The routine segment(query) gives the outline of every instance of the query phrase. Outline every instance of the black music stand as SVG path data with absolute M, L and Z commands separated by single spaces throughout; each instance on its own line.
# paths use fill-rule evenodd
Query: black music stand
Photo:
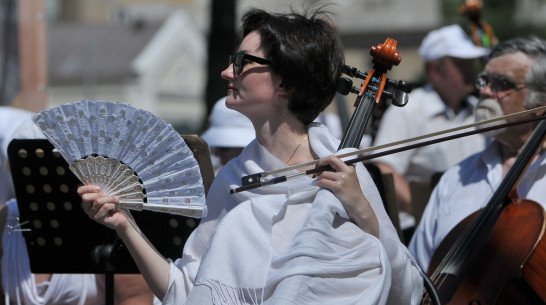
M 20 214 L 19 221 L 27 231 L 23 232 L 29 256 L 31 273 L 77 273 L 106 274 L 106 304 L 113 304 L 114 273 L 139 273 L 131 256 L 113 231 L 89 219 L 80 207 L 81 199 L 77 194 L 76 189 L 81 183 L 68 168 L 68 164 L 46 139 L 19 140 L 15 139 L 8 146 L 8 156 Z M 184 243 L 198 223 L 198 219 L 176 215 L 147 211 L 131 211 L 138 225 L 156 248 L 164 257 L 173 259 L 180 258 Z

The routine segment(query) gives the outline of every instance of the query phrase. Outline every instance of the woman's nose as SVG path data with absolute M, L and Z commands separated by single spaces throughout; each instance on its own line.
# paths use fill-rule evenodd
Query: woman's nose
M 226 80 L 231 80 L 235 77 L 233 69 L 233 64 L 230 64 L 228 67 L 221 72 L 221 77 Z

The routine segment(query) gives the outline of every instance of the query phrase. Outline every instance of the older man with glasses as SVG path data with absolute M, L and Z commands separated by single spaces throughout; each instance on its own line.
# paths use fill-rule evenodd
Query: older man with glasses
M 453 228 L 469 215 L 484 207 L 514 163 L 519 153 L 539 123 L 534 122 L 496 130 L 488 134 L 493 140 L 483 151 L 469 157 L 445 173 L 434 190 L 423 215 L 408 248 L 423 269 L 429 268 L 432 256 L 446 236 Z M 476 84 L 481 93 L 476 113 L 477 120 L 483 120 L 539 107 L 546 105 L 546 42 L 535 37 L 526 37 L 513 39 L 499 44 L 491 52 L 484 70 L 478 77 Z M 517 185 L 518 197 L 536 201 L 544 207 L 546 203 L 546 145 L 543 140 L 537 154 L 531 158 L 531 164 L 525 172 Z M 544 111 L 527 115 L 536 116 L 544 115 Z M 492 257 L 498 253 L 489 253 Z

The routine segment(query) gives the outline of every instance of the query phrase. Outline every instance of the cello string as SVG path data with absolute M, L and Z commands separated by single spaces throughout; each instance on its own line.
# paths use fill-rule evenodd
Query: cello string
M 441 131 L 435 132 L 420 136 L 372 147 L 358 150 L 343 154 L 337 155 L 338 158 L 343 158 L 366 153 L 395 146 L 417 141 L 458 131 L 469 128 L 476 127 L 496 122 L 513 118 L 516 118 L 530 114 L 544 110 L 546 110 L 546 106 L 542 106 L 536 108 L 487 120 L 482 121 Z M 300 168 L 318 164 L 319 159 L 299 164 L 261 173 L 262 177 Z

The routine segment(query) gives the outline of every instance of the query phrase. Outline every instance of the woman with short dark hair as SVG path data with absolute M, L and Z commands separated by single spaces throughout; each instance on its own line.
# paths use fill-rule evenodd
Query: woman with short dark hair
M 332 100 L 344 61 L 342 45 L 330 22 L 318 11 L 304 13 L 274 14 L 254 9 L 243 15 L 243 38 L 238 51 L 230 57 L 229 65 L 221 74 L 228 82 L 227 107 L 240 112 L 250 119 L 256 132 L 256 139 L 220 170 L 208 194 L 208 214 L 188 239 L 181 259 L 170 263 L 156 253 L 139 231 L 129 214 L 116 208 L 117 198 L 102 194 L 91 186 L 80 187 L 79 192 L 84 200 L 83 208 L 90 217 L 116 230 L 127 246 L 156 296 L 166 304 L 289 304 L 415 304 L 421 299 L 422 281 L 413 259 L 401 243 L 385 211 L 374 183 L 362 164 L 353 167 L 332 156 L 339 144 L 325 126 L 311 122 Z M 314 160 L 322 157 L 321 164 L 331 165 L 337 171 L 322 173 L 318 178 L 302 177 L 288 183 L 272 185 L 228 196 L 228 189 L 239 185 L 243 176 Z

